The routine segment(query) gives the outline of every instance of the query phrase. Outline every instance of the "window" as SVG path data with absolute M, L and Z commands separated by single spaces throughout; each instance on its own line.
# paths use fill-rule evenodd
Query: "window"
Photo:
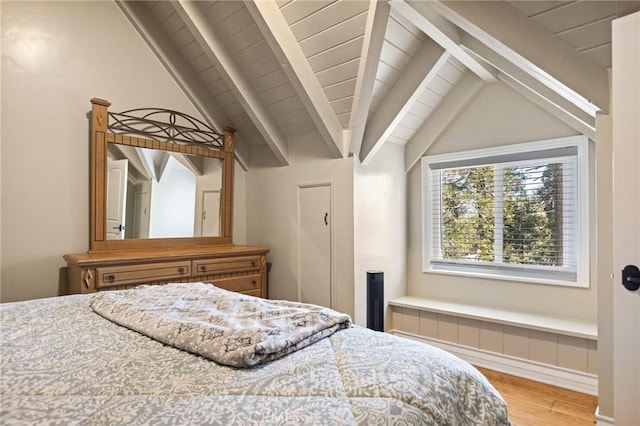
M 588 179 L 588 142 L 586 137 L 572 137 L 503 147 L 426 157 L 422 158 L 424 206 L 424 233 L 423 237 L 424 271 L 459 274 L 572 286 L 588 287 L 589 224 Z

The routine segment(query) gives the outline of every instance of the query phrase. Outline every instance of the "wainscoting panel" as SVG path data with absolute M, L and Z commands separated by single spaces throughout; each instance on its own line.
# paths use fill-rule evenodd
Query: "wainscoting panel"
M 466 317 L 433 312 L 419 308 L 415 309 L 392 305 L 392 319 L 393 329 L 400 332 L 464 346 L 503 355 L 510 357 L 595 375 L 597 374 L 597 343 L 596 338 L 579 337 L 526 328 L 525 326 L 516 326 Z
M 523 328 L 506 325 L 505 324 L 503 337 L 504 341 L 504 354 L 519 358 L 528 359 L 530 350 L 530 337 L 529 330 Z
M 465 318 L 458 318 L 458 343 L 466 346 L 478 348 L 480 347 L 480 330 L 479 321 L 477 320 Z

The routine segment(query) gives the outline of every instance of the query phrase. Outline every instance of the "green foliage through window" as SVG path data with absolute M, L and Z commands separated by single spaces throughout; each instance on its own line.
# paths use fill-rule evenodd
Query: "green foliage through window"
M 591 227 L 589 217 L 590 167 L 588 138 L 582 136 L 568 137 L 426 156 L 422 160 L 423 202 L 423 271 L 428 272 L 588 288 L 590 276 L 589 260 Z
M 496 262 L 525 265 L 563 266 L 563 222 L 562 218 L 563 170 L 562 163 L 548 163 L 544 164 L 506 167 L 497 166 L 470 167 L 444 170 L 440 171 L 441 214 L 441 244 L 442 258 L 454 260 Z

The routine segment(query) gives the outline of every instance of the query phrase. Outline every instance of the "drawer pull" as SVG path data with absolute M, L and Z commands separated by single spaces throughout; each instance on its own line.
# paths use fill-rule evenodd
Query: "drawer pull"
M 114 274 L 112 274 L 107 277 L 110 282 L 111 282 L 115 281 L 116 277 Z
M 178 271 L 180 274 L 184 274 L 186 270 L 185 267 L 180 267 L 178 270 Z
M 257 264 L 256 261 L 252 261 L 252 263 L 251 261 L 252 267 L 256 267 Z
M 258 282 L 256 280 L 252 280 L 252 284 L 254 285 Z
M 200 269 L 202 272 L 206 272 L 207 271 L 207 267 L 206 265 L 202 265 L 201 264 Z

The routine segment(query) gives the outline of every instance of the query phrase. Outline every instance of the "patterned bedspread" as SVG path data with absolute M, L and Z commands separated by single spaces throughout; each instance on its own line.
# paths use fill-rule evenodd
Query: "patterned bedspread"
M 281 300 L 273 301 L 224 290 L 205 283 L 176 284 L 140 286 L 133 289 L 98 293 L 91 299 L 90 304 L 94 311 L 112 321 L 171 346 L 197 354 L 226 365 L 238 367 L 249 367 L 279 358 L 309 345 L 340 330 L 351 326 L 351 320 L 349 316 L 324 307 Z
M 76 295 L 0 305 L 0 421 L 3 425 L 24 424 L 138 425 L 159 424 L 275 425 L 284 424 L 307 425 L 509 425 L 506 406 L 498 393 L 479 372 L 467 363 L 443 351 L 424 344 L 358 327 L 347 328 L 277 360 L 249 368 L 228 367 L 191 353 L 171 347 L 116 324 L 95 313 L 89 305 L 90 295 Z

